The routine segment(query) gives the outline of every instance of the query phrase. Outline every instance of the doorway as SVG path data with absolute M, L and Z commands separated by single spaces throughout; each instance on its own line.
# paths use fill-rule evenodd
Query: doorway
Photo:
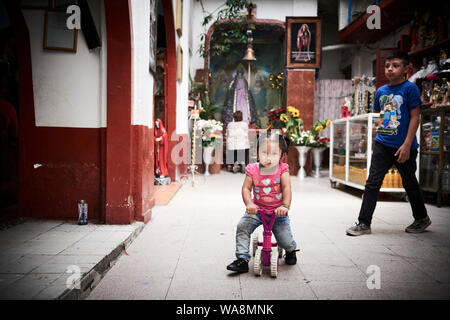
M 167 101 L 166 97 L 167 89 L 167 59 L 166 55 L 167 51 L 166 40 L 166 34 L 164 16 L 164 12 L 161 0 L 158 0 L 157 36 L 156 63 L 154 94 L 154 121 L 159 118 L 162 122 L 163 126 L 167 128 Z
M 18 126 L 19 110 L 18 61 L 14 32 L 9 15 L 2 1 L 0 1 L 0 220 L 9 219 L 18 215 L 19 159 L 19 130 Z

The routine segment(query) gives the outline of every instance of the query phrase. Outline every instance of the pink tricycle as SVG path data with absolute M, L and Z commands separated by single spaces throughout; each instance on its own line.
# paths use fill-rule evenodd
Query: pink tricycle
M 264 230 L 263 235 L 263 242 L 258 241 L 258 233 L 254 233 L 252 237 L 253 252 L 254 260 L 254 272 L 256 276 L 262 276 L 262 266 L 270 267 L 270 273 L 272 277 L 277 277 L 278 271 L 278 259 L 282 257 L 283 252 L 282 248 L 278 246 L 276 242 L 272 242 L 272 230 L 275 220 L 276 216 L 274 211 L 270 211 L 263 209 L 259 208 L 258 213 L 260 215 L 263 225 Z M 275 249 L 271 248 L 275 247 Z

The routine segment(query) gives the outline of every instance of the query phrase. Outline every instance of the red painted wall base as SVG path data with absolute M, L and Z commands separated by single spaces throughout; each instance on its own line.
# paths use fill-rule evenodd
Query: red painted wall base
M 100 181 L 101 174 L 100 151 L 100 140 L 103 129 L 44 127 L 36 127 L 31 130 L 32 134 L 27 135 L 27 147 L 23 173 L 21 184 L 20 216 L 56 219 L 77 219 L 77 202 L 82 199 L 88 201 L 89 219 L 101 220 Z

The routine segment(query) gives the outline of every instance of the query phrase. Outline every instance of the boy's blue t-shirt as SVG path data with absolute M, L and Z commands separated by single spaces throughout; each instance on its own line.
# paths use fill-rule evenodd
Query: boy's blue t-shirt
M 376 129 L 377 134 L 375 140 L 389 147 L 398 148 L 403 144 L 407 136 L 410 120 L 410 110 L 422 104 L 419 90 L 416 85 L 407 80 L 399 84 L 392 86 L 388 84 L 381 87 L 377 90 L 374 101 L 373 109 L 380 112 L 380 119 Z M 410 149 L 417 149 L 419 145 L 415 136 Z

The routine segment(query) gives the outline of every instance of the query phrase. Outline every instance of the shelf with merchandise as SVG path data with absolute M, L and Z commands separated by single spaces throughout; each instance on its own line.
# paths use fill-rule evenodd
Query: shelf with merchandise
M 450 190 L 450 106 L 421 110 L 420 143 L 420 156 L 419 179 L 422 189 L 426 192 L 435 193 L 437 206 L 440 208 L 443 194 L 448 194 Z
M 333 120 L 331 128 L 331 139 L 333 147 L 330 151 L 330 181 L 332 186 L 338 183 L 347 185 L 358 189 L 363 190 L 369 173 L 371 159 L 376 133 L 376 126 L 379 121 L 380 113 L 370 113 L 341 119 Z M 382 186 L 379 192 L 405 192 L 401 182 L 401 177 L 394 166 L 386 175 Z M 335 137 L 337 132 L 340 137 Z

